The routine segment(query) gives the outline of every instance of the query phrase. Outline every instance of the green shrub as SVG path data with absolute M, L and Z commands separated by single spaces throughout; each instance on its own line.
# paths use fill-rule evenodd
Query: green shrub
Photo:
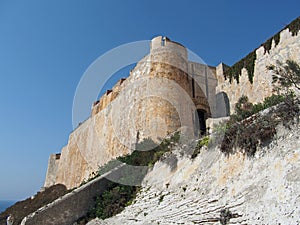
M 210 138 L 208 137 L 210 136 L 206 136 L 202 139 L 201 140 L 198 144 L 198 148 L 202 148 L 204 146 L 208 146 Z
M 114 183 L 105 191 L 98 197 L 96 199 L 95 207 L 90 210 L 89 215 L 90 218 L 95 218 L 97 217 L 103 219 L 113 216 L 119 213 L 127 206 L 131 204 L 136 195 L 139 190 L 139 187 L 129 186 Z
M 180 132 L 178 131 L 176 132 L 170 137 L 170 141 L 173 142 L 178 143 L 180 139 L 181 135 L 180 137 Z
M 254 104 L 250 103 L 247 96 L 242 96 L 235 105 L 235 113 L 231 115 L 230 119 L 234 122 L 237 121 L 241 121 L 263 110 L 278 104 L 285 101 L 286 97 L 287 96 L 281 95 L 272 95 L 272 96 L 265 98 L 265 100 L 261 103 Z
M 238 101 L 235 105 L 235 115 L 237 120 L 240 121 L 252 115 L 253 113 L 253 104 L 249 102 L 248 97 L 243 95 L 244 96 L 240 97 Z
M 134 200 L 140 188 L 136 186 L 129 186 L 121 184 L 122 183 L 136 183 L 137 179 L 139 181 L 143 179 L 147 172 L 147 168 L 154 165 L 162 156 L 166 152 L 170 151 L 170 147 L 171 143 L 178 142 L 180 138 L 180 134 L 181 133 L 177 132 L 168 139 L 164 140 L 158 145 L 148 138 L 144 140 L 136 145 L 136 150 L 130 154 L 123 156 L 117 158 L 117 160 L 113 160 L 109 162 L 104 166 L 100 167 L 97 176 L 101 175 L 117 167 L 123 163 L 130 165 L 139 166 L 144 166 L 143 170 L 138 174 L 132 172 L 131 167 L 122 167 L 120 171 L 120 182 L 118 183 L 113 183 L 100 195 L 95 199 L 95 205 L 87 214 L 87 215 L 77 221 L 78 224 L 84 224 L 90 220 L 97 217 L 103 219 L 113 216 L 119 213 L 127 206 L 131 204 Z M 164 196 L 162 195 L 160 199 L 160 203 L 163 200 Z
M 284 96 L 280 96 L 276 95 L 265 99 L 264 103 L 260 104 L 253 105 L 252 110 L 247 112 L 254 116 L 247 119 L 241 120 L 245 114 L 241 110 L 240 114 L 232 115 L 226 125 L 218 125 L 221 127 L 227 127 L 220 147 L 221 151 L 228 155 L 229 154 L 234 153 L 235 149 L 238 148 L 242 150 L 249 156 L 253 156 L 257 150 L 258 146 L 263 143 L 271 139 L 276 135 L 276 131 L 275 127 L 281 122 L 284 121 L 284 125 L 288 127 L 294 122 L 294 118 L 298 118 L 300 110 L 297 102 L 300 101 L 292 95 Z M 271 109 L 267 114 L 260 115 L 260 114 L 253 115 L 254 113 L 271 106 L 276 105 L 283 101 L 285 104 L 280 104 L 275 108 Z M 245 99 L 241 102 L 246 102 Z
M 272 95 L 272 96 L 265 98 L 265 99 L 263 103 L 263 109 L 265 109 L 278 104 L 284 101 L 285 100 L 285 96 L 281 95 Z
M 300 66 L 296 61 L 290 60 L 286 60 L 286 62 L 284 63 L 278 61 L 277 60 L 276 65 L 271 65 L 267 66 L 268 70 L 272 71 L 272 82 L 274 86 L 274 90 L 279 90 L 282 92 L 286 93 L 286 94 L 290 92 L 290 88 L 293 87 L 299 90 L 300 92 Z
M 136 147 L 137 150 L 134 151 L 130 154 L 116 158 L 118 160 L 124 163 L 137 166 L 145 166 L 152 165 L 160 159 L 162 155 L 169 151 L 170 151 L 170 145 L 173 143 L 177 143 L 180 139 L 180 132 L 175 132 L 170 138 L 166 139 L 165 139 L 158 145 L 150 139 L 148 138 L 143 140 L 142 142 L 137 144 Z
M 200 152 L 202 147 L 204 146 L 208 146 L 210 141 L 210 137 L 209 136 L 205 136 L 205 137 L 199 140 L 192 155 L 191 156 L 192 159 L 196 158 L 197 156 Z
M 253 114 L 258 113 L 260 111 L 264 110 L 265 109 L 265 105 L 262 103 L 256 103 L 258 104 L 254 104 L 252 108 L 252 110 Z

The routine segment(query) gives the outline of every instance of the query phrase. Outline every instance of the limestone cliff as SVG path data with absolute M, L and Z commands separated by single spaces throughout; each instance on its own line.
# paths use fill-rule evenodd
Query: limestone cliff
M 273 142 L 259 150 L 254 158 L 249 158 L 239 152 L 228 157 L 221 153 L 218 148 L 211 149 L 203 148 L 200 153 L 195 159 L 191 159 L 189 153 L 189 146 L 183 145 L 177 145 L 170 155 L 162 161 L 156 163 L 152 171 L 148 173 L 144 181 L 142 190 L 133 204 L 125 208 L 123 212 L 111 218 L 104 220 L 97 219 L 88 223 L 88 225 L 105 225 L 134 224 L 138 225 L 155 224 L 165 225 L 174 224 L 300 224 L 300 142 L 299 135 L 300 129 L 299 124 L 290 130 L 283 127 L 277 127 L 277 137 Z

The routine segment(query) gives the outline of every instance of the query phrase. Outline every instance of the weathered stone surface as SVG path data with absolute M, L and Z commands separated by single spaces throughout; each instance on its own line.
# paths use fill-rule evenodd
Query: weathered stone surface
M 107 91 L 98 102 L 93 105 L 91 117 L 70 134 L 68 144 L 62 150 L 61 157 L 55 170 L 51 170 L 47 176 L 47 185 L 51 185 L 51 181 L 64 184 L 69 188 L 77 187 L 83 180 L 87 179 L 103 165 L 110 160 L 133 151 L 136 143 L 148 137 L 158 142 L 169 134 L 181 127 L 190 127 L 190 134 L 194 134 L 194 129 L 197 123 L 196 110 L 203 110 L 206 116 L 210 116 L 215 108 L 210 105 L 215 104 L 214 96 L 216 81 L 214 69 L 195 63 L 188 64 L 187 51 L 182 45 L 168 40 L 161 46 L 162 37 L 153 38 L 150 54 L 143 58 L 131 72 L 129 78 L 120 80 L 111 91 Z M 192 67 L 193 75 L 189 74 Z
M 102 176 L 90 182 L 63 196 L 57 199 L 51 203 L 44 206 L 27 216 L 22 220 L 21 225 L 70 225 L 77 221 L 81 217 L 85 215 L 95 203 L 95 199 L 99 194 L 103 193 L 111 182 Z
M 218 82 L 218 85 L 216 89 L 216 93 L 224 92 L 229 96 L 231 112 L 235 111 L 234 110 L 234 105 L 242 95 L 248 96 L 250 102 L 254 103 L 261 102 L 267 97 L 273 95 L 272 77 L 271 73 L 266 67 L 272 64 L 276 64 L 276 60 L 284 62 L 288 59 L 294 60 L 300 64 L 300 35 L 292 36 L 291 32 L 287 29 L 280 32 L 280 40 L 279 44 L 275 47 L 274 39 L 270 52 L 265 52 L 264 46 L 262 46 L 256 50 L 256 59 L 255 63 L 254 72 L 253 84 L 251 84 L 248 78 L 248 73 L 246 69 L 243 69 L 238 84 L 235 78 L 230 84 L 229 79 L 225 80 L 224 77 L 223 64 L 219 65 L 216 70 Z
M 52 185 L 56 181 L 56 177 L 59 161 L 61 154 L 51 154 L 49 158 L 48 165 L 47 173 L 44 185 L 44 187 L 48 187 Z
M 158 36 L 152 40 L 150 53 L 142 59 L 132 71 L 127 79 L 120 80 L 112 90 L 108 91 L 93 106 L 90 118 L 73 131 L 69 138 L 68 145 L 63 148 L 60 160 L 50 164 L 55 166 L 51 166 L 46 178 L 45 186 L 60 183 L 65 184 L 69 189 L 78 186 L 83 180 L 87 179 L 97 171 L 99 166 L 103 165 L 110 160 L 133 151 L 137 142 L 149 137 L 157 142 L 181 127 L 188 127 L 191 135 L 200 120 L 197 110 L 203 110 L 203 120 L 209 117 L 219 117 L 228 116 L 229 110 L 219 111 L 227 105 L 226 101 L 222 102 L 222 96 L 228 96 L 230 112 L 232 113 L 235 104 L 242 95 L 247 95 L 252 103 L 261 102 L 273 93 L 271 73 L 266 70 L 266 66 L 274 63 L 278 60 L 292 59 L 300 62 L 300 35 L 292 36 L 288 30 L 283 30 L 280 34 L 280 41 L 278 45 L 272 47 L 270 51 L 265 53 L 263 46 L 256 50 L 257 58 L 255 62 L 253 85 L 248 80 L 247 71 L 243 68 L 239 85 L 235 80 L 230 84 L 228 80 L 224 80 L 224 65 L 222 64 L 215 68 L 188 61 L 186 49 L 181 45 Z M 216 99 L 216 93 L 221 93 L 220 98 Z
M 267 146 L 260 149 L 253 159 L 239 153 L 226 157 L 217 149 L 202 149 L 200 154 L 192 161 L 187 155 L 182 156 L 181 152 L 189 148 L 185 146 L 177 146 L 172 155 L 177 157 L 176 165 L 169 166 L 168 159 L 161 162 L 156 163 L 152 171 L 148 173 L 144 181 L 142 190 L 139 194 L 135 203 L 125 208 L 123 212 L 114 217 L 103 220 L 97 219 L 87 224 L 91 225 L 110 224 L 108 225 L 130 224 L 218 224 L 227 220 L 227 224 L 300 224 L 300 140 L 299 135 L 300 129 L 299 125 L 290 130 L 278 126 L 278 138 Z

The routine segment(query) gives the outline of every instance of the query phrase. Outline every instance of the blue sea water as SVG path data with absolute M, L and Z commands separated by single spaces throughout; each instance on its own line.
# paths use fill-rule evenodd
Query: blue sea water
M 0 213 L 4 211 L 9 207 L 15 203 L 15 201 L 6 201 L 0 200 Z

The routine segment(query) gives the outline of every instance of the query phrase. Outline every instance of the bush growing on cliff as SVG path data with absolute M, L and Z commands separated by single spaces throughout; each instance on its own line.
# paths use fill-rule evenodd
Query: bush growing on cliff
M 231 115 L 230 119 L 234 122 L 237 121 L 241 121 L 265 109 L 269 108 L 278 104 L 282 102 L 284 102 L 287 97 L 291 97 L 293 96 L 279 95 L 273 95 L 269 97 L 266 97 L 262 103 L 253 104 L 249 102 L 249 100 L 247 96 L 242 96 L 238 101 L 235 106 L 235 113 Z
M 300 110 L 298 105 L 300 101 L 291 93 L 284 95 L 274 95 L 265 99 L 264 103 L 259 103 L 254 105 L 248 102 L 248 98 L 244 96 L 240 99 L 236 105 L 236 113 L 230 117 L 229 121 L 225 123 L 222 123 L 218 126 L 226 128 L 225 132 L 220 132 L 220 135 L 224 135 L 220 147 L 221 151 L 228 155 L 234 152 L 236 148 L 238 148 L 245 152 L 249 156 L 253 156 L 257 150 L 259 145 L 273 138 L 276 134 L 276 127 L 280 122 L 284 122 L 284 126 L 288 126 L 294 122 L 294 118 L 298 118 Z M 262 110 L 275 105 L 278 105 L 274 108 L 270 108 L 269 112 L 261 114 L 254 114 Z
M 294 87 L 300 91 L 300 65 L 296 62 L 292 60 L 287 60 L 284 64 L 278 61 L 276 65 L 273 65 L 267 66 L 267 69 L 273 72 L 272 76 L 273 80 L 273 85 L 274 83 L 276 88 L 282 90 L 284 87 L 285 93 L 289 92 L 289 88 Z
M 160 159 L 164 153 L 170 151 L 170 145 L 171 145 L 178 142 L 180 138 L 180 134 L 179 132 L 175 132 L 170 138 L 166 139 L 165 139 L 158 145 L 149 138 L 144 139 L 141 143 L 137 143 L 136 146 L 136 150 L 130 154 L 120 157 L 116 158 L 120 161 L 127 164 L 138 166 L 147 166 L 152 165 Z
M 265 99 L 262 106 L 263 106 L 262 110 L 276 105 L 280 103 L 285 101 L 286 97 L 287 96 L 281 95 L 272 95 L 272 96 L 265 98 Z M 288 96 L 291 97 L 293 96 Z
M 230 117 L 233 118 L 238 121 L 240 121 L 252 115 L 253 113 L 253 104 L 249 102 L 248 97 L 246 96 L 242 96 L 235 105 L 235 112 L 237 112 Z
M 204 137 L 198 141 L 198 142 L 192 155 L 191 156 L 192 159 L 196 158 L 197 156 L 200 152 L 202 147 L 204 146 L 208 146 L 210 142 L 210 137 L 208 136 L 206 136 Z
M 103 219 L 111 217 L 119 213 L 124 210 L 124 209 L 127 205 L 131 204 L 132 200 L 134 199 L 140 188 L 139 187 L 122 185 L 122 184 L 113 183 L 108 189 L 109 190 L 104 191 L 103 194 L 98 197 L 97 197 L 95 205 L 89 213 L 89 217 L 91 218 L 95 218 L 97 217 Z
M 296 118 L 299 123 L 299 100 L 291 89 L 293 87 L 300 91 L 300 65 L 291 60 L 287 60 L 285 63 L 277 62 L 277 64 L 268 66 L 267 69 L 273 72 L 273 79 L 274 89 L 278 94 L 266 98 L 263 103 L 254 104 L 250 103 L 247 96 L 242 96 L 235 105 L 235 114 L 231 115 L 228 122 L 219 124 L 218 126 L 214 128 L 215 137 L 217 143 L 221 142 L 221 151 L 227 154 L 233 153 L 236 148 L 242 149 L 248 156 L 253 156 L 257 150 L 258 146 L 262 143 L 273 138 L 276 133 L 275 127 L 281 122 L 288 127 Z M 258 114 L 257 113 L 267 108 L 271 108 L 268 113 Z M 298 26 L 300 21 L 298 18 L 297 22 Z M 277 105 L 274 109 L 270 107 Z
M 145 170 L 142 170 L 142 174 L 136 174 L 131 171 L 126 169 L 126 167 L 122 167 L 120 172 L 121 174 L 120 179 L 120 183 L 113 183 L 100 195 L 95 199 L 95 204 L 93 208 L 88 212 L 86 216 L 82 218 L 77 221 L 78 224 L 86 224 L 88 221 L 97 217 L 103 219 L 113 216 L 121 212 L 124 208 L 132 203 L 140 189 L 140 187 L 135 186 L 131 186 L 120 184 L 123 183 L 135 183 L 136 179 L 140 180 L 146 173 L 148 168 L 160 159 L 164 153 L 170 151 L 170 145 L 174 144 L 179 141 L 180 137 L 180 133 L 176 131 L 171 137 L 164 140 L 158 145 L 149 138 L 145 139 L 140 143 L 136 145 L 136 150 L 130 154 L 123 156 L 117 158 L 117 160 L 113 160 L 102 167 L 100 167 L 99 172 L 101 175 L 107 172 L 112 169 L 114 169 L 123 163 L 130 165 L 137 166 L 144 166 Z

